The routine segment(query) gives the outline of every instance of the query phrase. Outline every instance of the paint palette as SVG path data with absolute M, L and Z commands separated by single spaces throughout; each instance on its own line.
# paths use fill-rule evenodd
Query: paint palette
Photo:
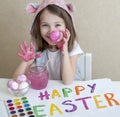
M 28 100 L 27 97 L 25 97 L 17 98 L 19 97 L 15 98 L 11 100 L 11 99 L 5 101 L 7 102 L 5 102 L 9 115 L 9 117 L 35 117 L 34 113 L 32 109 L 31 105 L 30 105 Z

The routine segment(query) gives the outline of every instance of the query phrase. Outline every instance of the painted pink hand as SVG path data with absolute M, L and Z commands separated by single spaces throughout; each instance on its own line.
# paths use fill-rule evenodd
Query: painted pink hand
M 34 47 L 32 41 L 30 44 L 30 49 L 28 46 L 26 42 L 27 41 L 23 41 L 23 46 L 21 43 L 19 47 L 21 51 L 21 53 L 18 53 L 18 56 L 23 59 L 23 60 L 27 62 L 36 58 L 38 58 L 42 56 L 40 54 L 36 54 L 34 51 Z
M 63 46 L 65 42 L 64 42 L 63 38 L 61 41 L 56 43 L 57 47 L 62 51 L 63 50 Z
M 64 47 L 65 49 L 67 45 L 68 47 L 68 42 L 70 38 L 70 33 L 68 29 L 65 29 L 65 32 L 62 32 L 63 36 L 62 35 L 62 40 L 61 41 L 57 41 L 56 45 L 57 45 L 58 48 L 62 51 L 63 51 Z

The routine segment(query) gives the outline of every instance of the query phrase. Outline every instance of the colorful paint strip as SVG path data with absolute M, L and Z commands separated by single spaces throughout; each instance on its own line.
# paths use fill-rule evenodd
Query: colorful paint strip
M 5 104 L 7 108 L 8 114 L 9 112 L 9 117 L 35 117 L 34 113 L 31 107 L 31 105 L 30 105 L 28 100 L 27 97 L 20 97 L 22 98 L 17 98 L 6 100 Z

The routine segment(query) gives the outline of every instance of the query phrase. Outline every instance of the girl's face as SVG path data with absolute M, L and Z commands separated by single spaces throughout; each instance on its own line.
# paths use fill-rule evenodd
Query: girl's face
M 50 39 L 50 33 L 55 30 L 59 30 L 63 32 L 65 31 L 66 27 L 65 28 L 65 23 L 63 19 L 54 14 L 53 14 L 47 10 L 43 11 L 43 12 L 40 17 L 40 26 L 41 36 L 45 39 L 43 40 L 47 40 L 45 41 L 50 45 L 55 45 Z

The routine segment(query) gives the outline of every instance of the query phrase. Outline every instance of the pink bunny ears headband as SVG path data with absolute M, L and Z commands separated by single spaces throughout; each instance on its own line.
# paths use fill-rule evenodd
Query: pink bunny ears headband
M 64 0 L 43 0 L 43 2 L 41 4 L 37 4 L 37 3 L 30 3 L 27 5 L 26 9 L 28 13 L 35 13 L 39 9 L 40 10 L 40 8 L 42 9 L 51 4 L 53 4 L 58 6 L 61 7 L 66 10 L 66 8 L 68 8 L 68 9 L 70 12 L 74 12 L 75 8 L 72 4 L 65 4 Z M 39 7 L 41 7 L 39 8 Z M 65 8 L 65 7 L 67 7 Z
M 39 7 L 40 5 L 36 3 L 29 3 L 26 7 L 26 11 L 29 13 L 35 13 Z M 74 12 L 75 10 L 75 6 L 74 8 L 73 4 L 66 4 L 66 6 L 70 12 Z
M 72 4 L 66 4 L 64 0 L 43 0 L 41 4 L 33 3 L 29 3 L 26 7 L 26 11 L 29 13 L 34 13 L 35 15 L 35 16 L 43 9 L 49 5 L 55 5 L 60 7 L 67 11 L 67 12 L 71 17 L 73 20 L 72 12 L 74 12 L 75 8 Z

